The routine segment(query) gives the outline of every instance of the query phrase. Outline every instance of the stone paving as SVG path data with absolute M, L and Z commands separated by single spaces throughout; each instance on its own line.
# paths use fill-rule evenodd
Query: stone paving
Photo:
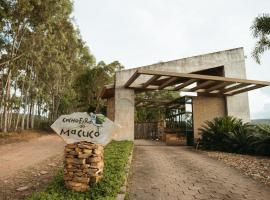
M 220 199 L 229 200 L 270 200 L 270 188 L 245 176 L 235 169 L 225 165 L 219 161 L 214 160 L 199 152 L 190 147 L 182 146 L 166 146 L 160 142 L 141 140 L 136 140 L 133 158 L 132 171 L 129 183 L 130 198 L 134 200 L 192 200 L 210 200 Z

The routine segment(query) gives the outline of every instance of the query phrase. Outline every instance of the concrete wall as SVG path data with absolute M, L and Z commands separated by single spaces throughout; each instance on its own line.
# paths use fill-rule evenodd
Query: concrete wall
M 205 122 L 206 121 L 210 121 L 216 117 L 221 117 L 226 116 L 226 108 L 225 99 L 223 98 L 218 97 L 214 97 L 196 96 L 198 97 L 193 97 L 193 124 L 194 136 L 195 140 L 200 137 L 199 136 L 199 130 L 198 130 Z
M 246 78 L 245 63 L 244 53 L 243 48 L 237 48 L 213 53 L 190 57 L 172 61 L 145 66 L 141 67 L 147 69 L 171 72 L 190 73 L 215 67 L 224 66 L 225 77 L 240 78 Z M 120 139 L 118 140 L 127 139 L 132 140 L 134 137 L 134 90 L 124 88 L 124 85 L 127 81 L 134 73 L 138 68 L 134 68 L 132 69 L 125 70 L 116 73 L 115 96 L 115 122 L 122 126 L 118 131 L 116 131 L 115 139 Z M 248 97 L 246 93 L 230 97 L 227 97 L 227 108 L 228 115 L 239 117 L 246 121 L 250 121 L 249 112 L 249 108 Z M 146 80 L 150 77 L 144 76 L 137 80 L 135 84 L 141 84 L 139 83 Z

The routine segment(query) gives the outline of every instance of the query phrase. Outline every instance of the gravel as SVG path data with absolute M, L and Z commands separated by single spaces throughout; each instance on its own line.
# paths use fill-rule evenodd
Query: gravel
M 257 156 L 245 155 L 231 153 L 219 152 L 207 152 L 208 156 L 210 157 L 221 161 L 228 165 L 233 167 L 241 171 L 246 175 L 267 185 L 270 186 L 270 157 Z

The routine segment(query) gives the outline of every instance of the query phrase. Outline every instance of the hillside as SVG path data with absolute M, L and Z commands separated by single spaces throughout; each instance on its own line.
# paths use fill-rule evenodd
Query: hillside
M 255 119 L 251 120 L 253 122 L 251 123 L 260 124 L 266 124 L 270 125 L 270 119 Z

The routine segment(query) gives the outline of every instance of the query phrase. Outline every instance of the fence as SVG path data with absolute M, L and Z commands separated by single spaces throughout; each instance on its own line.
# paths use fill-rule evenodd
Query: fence
M 157 122 L 135 122 L 134 129 L 134 135 L 135 139 L 156 139 L 158 134 L 158 129 Z

